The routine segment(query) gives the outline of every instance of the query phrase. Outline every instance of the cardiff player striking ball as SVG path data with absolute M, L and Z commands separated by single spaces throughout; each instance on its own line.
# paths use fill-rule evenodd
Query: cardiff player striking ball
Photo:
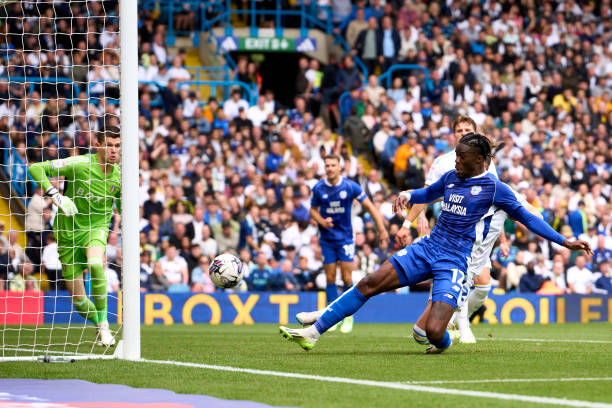
M 209 268 L 209 274 L 212 281 L 217 287 L 224 288 L 232 288 L 239 284 L 243 277 L 243 265 L 240 259 L 233 255 L 225 253 L 216 257 Z

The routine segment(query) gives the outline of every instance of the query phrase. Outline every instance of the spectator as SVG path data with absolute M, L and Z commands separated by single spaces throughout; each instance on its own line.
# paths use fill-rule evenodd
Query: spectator
M 170 289 L 179 289 L 188 283 L 188 273 L 187 264 L 184 258 L 178 255 L 176 245 L 171 244 L 166 251 L 166 255 L 159 260 L 162 270 Z
M 585 209 L 585 201 L 578 201 L 578 208 L 569 214 L 569 224 L 572 230 L 573 235 L 577 237 L 578 236 L 587 231 L 587 215 Z
M 249 290 L 256 291 L 265 291 L 269 289 L 270 285 L 269 281 L 272 275 L 271 271 L 266 261 L 266 256 L 264 252 L 259 252 L 256 259 L 256 264 L 255 268 L 251 270 L 247 279 L 246 279 Z
M 596 267 L 604 262 L 608 263 L 612 261 L 612 250 L 606 247 L 606 237 L 603 235 L 597 235 L 597 245 L 593 252 L 594 252 L 592 258 L 594 267 Z
M 594 285 L 593 292 L 605 295 L 609 295 L 612 294 L 612 278 L 610 270 L 610 264 L 607 260 L 599 264 L 599 273 L 595 277 L 596 279 Z
M 59 256 L 57 243 L 53 234 L 47 234 L 46 239 L 46 244 L 43 250 L 41 260 L 42 270 L 46 275 L 49 282 L 49 287 L 51 291 L 62 290 L 63 286 L 62 281 L 62 276 L 61 271 L 62 267 Z
M 43 246 L 43 235 L 49 235 L 44 233 L 47 228 L 48 220 L 45 220 L 44 214 L 44 210 L 48 205 L 50 200 L 43 198 L 41 188 L 37 187 L 28 204 L 27 210 L 25 218 L 26 234 L 28 244 L 26 248 L 26 252 L 29 259 L 33 262 L 37 268 L 41 262 L 41 250 Z
M 34 266 L 29 262 L 25 262 L 20 264 L 18 268 L 18 272 L 15 274 L 13 276 L 9 283 L 9 290 L 18 292 L 29 291 L 40 291 L 40 283 L 33 275 L 34 270 Z
M 354 44 L 355 53 L 361 58 L 369 72 L 373 73 L 378 63 L 378 57 L 380 54 L 377 27 L 377 19 L 373 16 L 368 18 L 367 23 L 367 28 L 364 28 L 359 34 Z
M 382 72 L 386 72 L 392 65 L 396 63 L 396 56 L 400 49 L 401 43 L 399 35 L 393 26 L 393 24 L 390 16 L 383 16 L 382 21 L 381 28 L 378 30 L 376 39 L 377 43 L 378 58 Z
M 338 71 L 336 79 L 337 86 L 340 93 L 347 92 L 360 87 L 362 83 L 362 79 L 360 73 L 355 67 L 353 58 L 350 56 L 346 56 L 343 61 L 344 63 L 342 68 Z
M 286 259 L 281 262 L 280 273 L 275 274 L 270 277 L 269 282 L 270 286 L 270 290 L 278 291 L 282 291 L 295 292 L 301 289 L 300 285 L 296 276 L 300 272 L 295 270 L 292 263 L 290 259 Z
M 215 292 L 215 286 L 211 280 L 208 272 L 210 265 L 210 257 L 203 255 L 199 258 L 198 265 L 191 272 L 191 292 L 200 292 L 211 293 Z
M 148 287 L 149 291 L 154 292 L 165 292 L 169 290 L 170 284 L 169 280 L 165 275 L 161 260 L 154 263 L 153 272 L 150 276 L 149 274 Z
M 226 253 L 224 252 L 237 253 L 238 251 L 238 245 L 240 236 L 239 232 L 232 228 L 231 224 L 228 220 L 221 222 L 220 227 L 216 230 L 215 235 L 218 247 L 218 253 Z
M 369 146 L 369 133 L 368 129 L 362 120 L 357 114 L 357 109 L 354 105 L 351 109 L 351 115 L 344 121 L 343 128 L 343 134 L 350 141 L 353 152 L 354 155 L 365 154 L 369 156 L 368 152 Z
M 247 101 L 241 98 L 241 91 L 236 89 L 232 93 L 230 99 L 224 102 L 223 107 L 223 111 L 227 117 L 230 121 L 238 116 L 239 108 L 244 108 L 242 109 L 248 110 L 249 106 Z
M 568 293 L 584 294 L 588 294 L 592 293 L 594 278 L 593 273 L 586 266 L 586 259 L 584 255 L 578 255 L 575 260 L 575 265 L 567 270 L 567 275 Z
M 526 272 L 520 277 L 519 286 L 519 291 L 522 293 L 534 293 L 538 291 L 542 286 L 545 280 L 545 277 L 535 273 L 535 261 L 528 261 Z

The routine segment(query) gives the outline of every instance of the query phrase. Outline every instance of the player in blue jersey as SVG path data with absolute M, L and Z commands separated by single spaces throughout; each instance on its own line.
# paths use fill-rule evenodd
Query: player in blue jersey
M 327 302 L 332 303 L 338 296 L 338 289 L 336 283 L 336 273 L 337 263 L 339 263 L 343 282 L 346 290 L 352 286 L 352 279 L 353 263 L 355 250 L 351 217 L 351 212 L 353 200 L 359 201 L 366 211 L 370 213 L 378 228 L 380 240 L 388 240 L 389 237 L 384 224 L 383 217 L 363 190 L 360 185 L 340 175 L 340 157 L 335 155 L 328 155 L 324 158 L 326 177 L 313 186 L 311 203 L 310 216 L 319 224 L 320 238 L 324 268 L 327 282 L 326 289 Z M 351 332 L 353 325 L 353 316 L 348 316 L 341 324 L 340 330 L 345 333 Z M 304 314 L 298 314 L 297 318 L 301 323 L 301 318 L 308 319 Z
M 485 161 L 491 154 L 491 146 L 485 136 L 473 132 L 462 137 L 456 148 L 455 169 L 449 171 L 429 187 L 403 193 L 394 203 L 395 213 L 403 212 L 408 204 L 429 203 L 442 198 L 442 212 L 430 236 L 394 254 L 376 272 L 367 276 L 331 304 L 314 324 L 304 329 L 291 329 L 281 325 L 280 332 L 284 337 L 297 343 L 305 350 L 312 349 L 319 337 L 335 324 L 347 316 L 354 314 L 372 296 L 433 278 L 431 311 L 425 325 L 426 335 L 432 346 L 427 349 L 427 353 L 440 353 L 451 346 L 452 341 L 446 329 L 461 296 L 465 295 L 466 273 L 472 249 L 486 238 L 492 217 L 498 209 L 505 211 L 510 217 L 522 223 L 535 233 L 571 250 L 583 250 L 592 254 L 589 244 L 579 240 L 571 242 L 555 231 L 545 222 L 527 211 L 520 203 L 509 187 L 485 171 Z

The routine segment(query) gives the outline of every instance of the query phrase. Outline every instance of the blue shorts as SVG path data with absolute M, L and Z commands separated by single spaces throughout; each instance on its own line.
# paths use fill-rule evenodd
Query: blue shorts
M 338 261 L 345 262 L 353 262 L 354 258 L 355 247 L 353 241 L 349 241 L 336 243 L 332 243 L 324 241 L 320 241 L 323 259 L 323 264 L 334 264 Z
M 463 303 L 468 293 L 466 273 L 469 259 L 464 254 L 449 251 L 432 241 L 428 236 L 417 243 L 406 247 L 392 256 L 389 260 L 394 267 L 397 273 L 402 286 L 410 286 L 426 280 L 433 278 L 432 295 L 432 302 L 441 301 L 450 305 L 454 308 Z

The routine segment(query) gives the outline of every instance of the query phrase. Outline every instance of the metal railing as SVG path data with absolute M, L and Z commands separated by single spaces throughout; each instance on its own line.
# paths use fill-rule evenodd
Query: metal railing
M 198 87 L 199 86 L 209 86 L 211 89 L 211 95 L 215 95 L 218 87 L 225 87 L 225 92 L 228 93 L 231 88 L 238 87 L 244 90 L 248 96 L 248 102 L 251 107 L 257 103 L 258 93 L 257 87 L 253 84 L 249 84 L 241 81 L 213 81 L 201 80 L 195 81 L 183 81 L 177 82 L 177 87 L 179 90 L 181 86 L 185 85 Z M 154 85 L 161 90 L 167 86 L 155 81 L 139 81 L 139 85 Z M 158 106 L 162 103 L 159 101 L 152 101 L 150 106 Z M 205 102 L 199 101 L 202 105 Z
M 62 77 L 51 77 L 47 78 L 37 77 L 26 77 L 4 76 L 0 76 L 0 81 L 6 81 L 29 84 L 29 93 L 32 94 L 35 90 L 36 84 L 53 83 L 63 83 L 72 85 L 72 89 L 73 99 L 66 98 L 68 103 L 73 103 L 78 97 L 80 93 L 80 88 L 74 80 L 70 78 Z M 58 90 L 58 97 L 62 96 Z
M 419 70 L 423 72 L 425 79 L 425 89 L 432 89 L 432 81 L 429 75 L 429 70 L 419 65 L 411 64 L 397 64 L 391 66 L 388 70 L 379 76 L 378 80 L 379 84 L 386 80 L 386 87 L 390 89 L 394 71 L 395 72 L 400 71 L 410 71 Z
M 198 15 L 200 31 L 212 33 L 212 29 L 219 24 L 225 27 L 225 36 L 231 36 L 233 32 L 231 21 L 231 16 L 246 16 L 250 30 L 250 35 L 254 37 L 258 35 L 258 18 L 268 16 L 274 18 L 275 37 L 283 37 L 283 29 L 287 24 L 287 20 L 293 18 L 299 18 L 299 27 L 301 37 L 308 37 L 308 29 L 319 29 L 333 37 L 335 44 L 339 44 L 347 54 L 351 49 L 341 34 L 334 31 L 335 26 L 332 21 L 332 12 L 330 6 L 321 6 L 312 0 L 308 5 L 303 2 L 297 7 L 293 9 L 283 9 L 281 0 L 276 0 L 276 6 L 274 10 L 258 9 L 256 0 L 250 0 L 248 9 L 231 9 L 231 0 L 140 0 L 140 7 L 151 10 L 159 10 L 162 14 L 163 21 L 167 19 L 168 31 L 166 41 L 167 45 L 173 45 L 176 34 L 190 35 L 191 33 L 174 30 L 174 13 L 184 12 L 186 5 Z M 362 73 L 365 81 L 369 72 L 358 56 L 354 56 L 355 63 Z M 211 9 L 219 12 L 210 13 Z M 215 14 L 209 18 L 207 14 Z M 230 55 L 225 53 L 226 59 Z M 323 20 L 318 16 L 324 16 Z M 198 38 L 196 34 L 194 41 Z

